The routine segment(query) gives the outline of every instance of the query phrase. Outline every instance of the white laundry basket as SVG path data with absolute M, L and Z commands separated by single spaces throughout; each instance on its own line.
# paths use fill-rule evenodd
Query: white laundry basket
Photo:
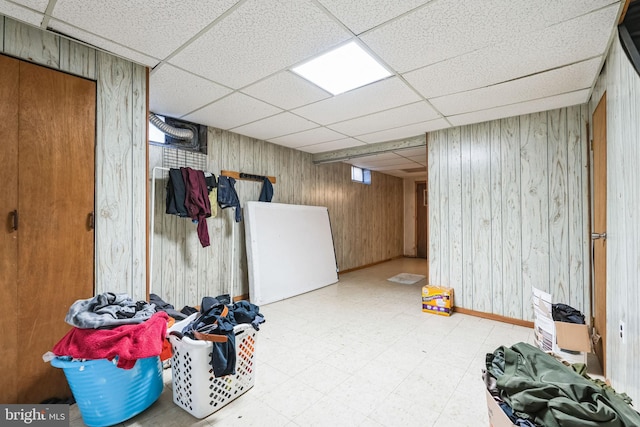
M 174 335 L 169 335 L 169 339 L 173 348 L 173 355 L 171 360 L 172 370 L 173 402 L 196 418 L 203 418 L 215 412 L 240 396 L 253 387 L 255 380 L 255 361 L 256 330 L 249 324 L 241 324 L 234 327 L 236 360 L 236 373 L 216 378 L 210 363 L 212 350 L 212 343 L 207 341 L 193 340 L 187 337 L 180 338 Z M 186 321 L 175 323 L 171 330 L 179 331 Z

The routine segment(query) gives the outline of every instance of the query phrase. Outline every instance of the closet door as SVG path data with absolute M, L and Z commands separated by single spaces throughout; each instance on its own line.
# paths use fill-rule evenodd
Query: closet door
M 19 61 L 5 56 L 0 56 L 0 116 L 0 213 L 2 220 L 0 232 L 0 314 L 0 320 L 3 328 L 0 350 L 0 370 L 2 377 L 2 387 L 0 387 L 0 403 L 14 403 L 17 398 L 17 373 L 15 368 L 18 364 L 17 351 L 18 340 L 17 329 L 17 311 L 18 307 L 17 292 L 17 264 L 18 232 L 14 230 L 14 211 L 18 209 L 17 185 L 18 181 L 18 109 Z
M 43 362 L 41 356 L 71 329 L 63 320 L 70 305 L 77 299 L 93 297 L 94 288 L 94 234 L 89 218 L 94 208 L 94 166 L 96 86 L 94 82 L 21 61 L 20 65 L 19 160 L 18 188 L 19 208 L 18 287 L 18 354 L 19 402 L 37 403 L 50 397 L 67 397 L 71 395 L 62 371 Z

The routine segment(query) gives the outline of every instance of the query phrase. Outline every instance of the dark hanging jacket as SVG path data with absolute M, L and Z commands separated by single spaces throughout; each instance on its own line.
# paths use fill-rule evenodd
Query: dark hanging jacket
M 166 188 L 167 195 L 166 204 L 166 213 L 180 216 L 181 217 L 187 217 L 189 216 L 184 204 L 186 192 L 185 183 L 180 169 L 174 168 L 169 169 L 169 179 Z
M 260 196 L 259 197 L 259 201 L 266 202 L 271 202 L 273 195 L 273 187 L 268 177 L 265 176 L 263 179 L 263 184 Z
M 242 221 L 241 214 L 241 209 L 239 199 L 234 187 L 235 179 L 222 175 L 218 177 L 218 185 L 217 202 L 221 209 L 225 209 L 231 207 L 235 207 L 235 221 L 238 222 Z
M 188 168 L 181 168 L 183 178 L 185 183 L 186 193 L 184 203 L 189 216 L 192 220 L 197 221 L 197 233 L 202 247 L 206 247 L 210 245 L 209 236 L 206 218 L 211 216 L 211 210 L 208 192 L 207 185 L 203 171 L 199 170 L 195 170 Z

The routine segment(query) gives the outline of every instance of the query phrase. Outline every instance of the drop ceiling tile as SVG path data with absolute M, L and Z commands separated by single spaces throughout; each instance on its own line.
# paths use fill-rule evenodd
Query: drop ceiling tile
M 270 116 L 280 113 L 282 110 L 243 94 L 236 92 L 186 116 L 182 117 L 186 120 L 226 130 Z M 243 114 L 236 114 L 239 110 Z
M 428 98 L 470 90 L 518 78 L 601 55 L 606 51 L 612 28 L 616 20 L 619 8 L 616 4 L 572 20 L 563 22 L 542 30 L 528 33 L 476 51 L 407 73 L 403 77 L 424 96 Z
M 242 4 L 231 14 L 227 16 L 169 61 L 174 64 L 225 85 L 237 89 L 298 63 L 326 50 L 352 37 L 350 33 L 320 9 L 310 0 L 287 1 L 283 0 L 249 0 Z
M 328 127 L 348 135 L 355 136 L 379 131 L 420 122 L 436 119 L 439 115 L 426 101 L 420 101 L 419 102 L 410 104 L 376 113 L 342 122 L 332 124 Z
M 44 13 L 49 4 L 49 0 L 14 0 L 13 2 L 31 9 L 35 11 Z M 3 3 L 7 3 L 4 0 Z
M 356 140 L 352 138 L 346 138 L 338 140 L 316 144 L 303 146 L 296 149 L 306 152 L 311 153 L 318 153 L 350 148 L 358 146 L 364 146 L 365 144 L 360 141 Z
M 242 92 L 284 109 L 288 110 L 318 101 L 322 99 L 329 98 L 331 95 L 323 90 L 304 79 L 288 71 L 283 71 L 266 79 L 245 88 Z
M 601 57 L 589 60 L 535 75 L 487 87 L 431 99 L 431 103 L 441 112 L 447 116 L 523 102 L 534 99 L 547 97 L 586 88 L 590 88 L 600 69 Z
M 116 55 L 146 66 L 153 67 L 159 63 L 159 60 L 128 48 L 120 44 L 110 41 L 78 28 L 52 18 L 49 23 L 49 27 L 54 30 L 61 33 L 97 47 L 105 51 L 110 52 Z
M 52 16 L 57 19 L 94 34 L 152 57 L 163 59 L 194 36 L 235 4 L 239 0 L 190 0 L 177 2 L 170 0 L 140 1 L 120 0 L 98 1 L 76 0 L 57 0 Z
M 309 145 L 323 143 L 340 139 L 344 139 L 345 135 L 339 133 L 323 127 L 319 127 L 294 134 L 279 137 L 270 139 L 269 142 L 290 147 L 299 147 L 305 145 Z
M 378 112 L 420 100 L 419 96 L 398 78 L 392 77 L 324 100 L 292 110 L 297 114 L 324 125 Z
M 250 123 L 230 130 L 233 132 L 253 137 L 258 139 L 267 140 L 277 137 L 291 134 L 317 127 L 317 124 L 288 112 L 284 112 L 252 123 Z
M 0 0 L 0 14 L 7 16 L 19 21 L 36 26 L 40 26 L 42 22 L 44 15 L 36 12 L 25 7 L 11 3 L 5 0 Z
M 587 0 L 564 2 L 559 3 L 552 0 L 545 0 L 537 9 L 543 21 L 549 21 L 558 22 L 570 19 L 610 5 L 615 3 L 619 8 L 624 1 L 614 0 Z
M 427 163 L 426 154 L 424 157 L 420 156 L 409 156 L 407 157 L 408 159 L 425 166 L 427 165 Z
M 402 73 L 467 53 L 498 42 L 516 37 L 528 32 L 535 31 L 612 3 L 612 0 L 591 0 L 576 2 L 559 2 L 555 0 L 543 0 L 532 2 L 528 0 L 493 0 L 489 2 L 473 0 L 441 0 L 429 2 L 426 6 L 389 23 L 381 26 L 362 36 L 362 40 L 388 64 Z
M 453 126 L 458 126 L 475 123 L 491 121 L 502 118 L 549 110 L 586 103 L 590 96 L 590 89 L 583 89 L 574 92 L 557 95 L 516 104 L 463 114 L 451 116 L 447 117 Z
M 412 137 L 423 134 L 427 132 L 450 127 L 450 126 L 446 119 L 441 118 L 434 120 L 428 121 L 388 130 L 358 136 L 359 139 L 367 143 L 373 143 L 389 141 Z
M 337 18 L 356 34 L 359 34 L 405 13 L 430 1 L 431 0 L 405 0 L 401 1 L 389 0 L 384 1 L 376 0 L 361 0 L 357 1 L 331 0 L 320 0 L 320 3 L 324 6 Z
M 149 89 L 149 101 L 151 111 L 173 117 L 180 117 L 193 111 L 230 93 L 231 89 L 226 88 L 207 80 L 167 64 L 164 64 L 150 72 Z

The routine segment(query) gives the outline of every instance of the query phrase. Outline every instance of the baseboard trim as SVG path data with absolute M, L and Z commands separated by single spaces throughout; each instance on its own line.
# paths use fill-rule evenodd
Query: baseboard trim
M 482 312 L 455 306 L 453 311 L 456 312 L 482 318 L 498 321 L 505 323 L 521 326 L 531 328 L 535 327 L 533 322 L 499 315 L 495 314 Z
M 249 294 L 245 294 L 241 295 L 235 296 L 233 298 L 233 302 L 235 302 L 243 300 L 249 300 Z
M 339 275 L 342 274 L 351 272 L 367 268 L 387 262 L 396 259 L 403 258 L 406 256 L 402 255 L 398 255 L 398 256 L 368 264 L 348 269 L 343 270 L 338 272 Z

